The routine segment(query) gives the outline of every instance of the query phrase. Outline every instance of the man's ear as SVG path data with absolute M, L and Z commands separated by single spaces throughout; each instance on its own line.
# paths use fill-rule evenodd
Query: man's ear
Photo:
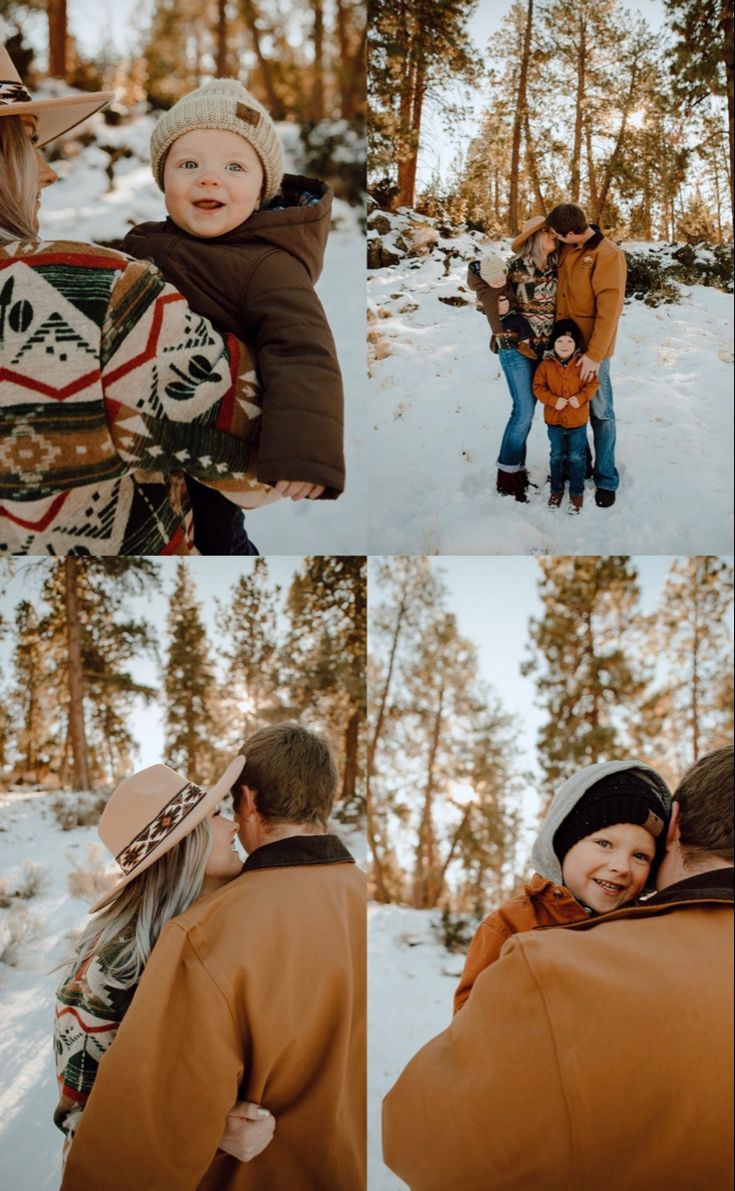
M 671 847 L 673 843 L 678 842 L 680 835 L 680 804 L 676 801 L 672 801 L 671 816 L 667 832 L 666 843 L 667 849 Z
M 256 797 L 256 791 L 244 783 L 241 787 L 240 813 L 246 817 L 250 817 L 257 812 Z

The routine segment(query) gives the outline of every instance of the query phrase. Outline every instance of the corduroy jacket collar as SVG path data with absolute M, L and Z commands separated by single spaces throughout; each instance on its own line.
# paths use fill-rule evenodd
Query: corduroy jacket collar
M 325 834 L 318 835 L 295 835 L 260 846 L 247 857 L 243 867 L 242 873 L 258 869 L 339 863 L 356 863 L 337 836 Z

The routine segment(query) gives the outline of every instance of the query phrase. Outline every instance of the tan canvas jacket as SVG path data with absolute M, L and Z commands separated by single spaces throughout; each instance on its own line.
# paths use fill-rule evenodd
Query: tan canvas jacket
M 579 249 L 563 245 L 559 262 L 556 319 L 571 318 L 576 322 L 582 332 L 586 353 L 596 362 L 613 355 L 618 323 L 623 308 L 627 270 L 625 256 L 621 249 L 603 236 L 599 229 L 595 229 L 595 235 Z

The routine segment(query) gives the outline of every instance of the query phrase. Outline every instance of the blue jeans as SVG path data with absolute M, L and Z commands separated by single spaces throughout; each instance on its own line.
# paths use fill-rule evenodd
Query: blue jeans
M 536 402 L 532 389 L 532 381 L 536 363 L 512 348 L 499 350 L 498 357 L 511 396 L 512 410 L 503 435 L 497 461 L 500 470 L 511 473 L 523 470 L 525 466 L 526 450 L 526 442 L 532 423 Z
M 551 493 L 559 493 L 564 491 L 565 481 L 565 469 L 568 469 L 570 495 L 583 496 L 586 465 L 587 424 L 577 427 L 566 428 L 562 426 L 546 424 L 550 446 Z
M 614 491 L 619 487 L 619 475 L 615 465 L 616 426 L 613 404 L 613 395 L 610 378 L 610 361 L 607 357 L 601 361 L 598 372 L 599 388 L 590 404 L 590 418 L 594 442 L 594 481 L 596 487 Z

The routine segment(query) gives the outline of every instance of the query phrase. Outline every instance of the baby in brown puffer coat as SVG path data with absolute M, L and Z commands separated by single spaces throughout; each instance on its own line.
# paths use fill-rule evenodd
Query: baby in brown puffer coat
M 159 119 L 150 141 L 153 176 L 164 193 L 169 218 L 165 222 L 140 224 L 129 233 L 122 247 L 131 255 L 152 260 L 185 296 L 193 309 L 210 318 L 219 330 L 235 334 L 254 349 L 262 396 L 262 413 L 255 406 L 248 412 L 254 420 L 253 455 L 257 455 L 257 479 L 273 488 L 272 499 L 283 495 L 294 500 L 337 497 L 344 488 L 342 380 L 332 334 L 314 286 L 321 272 L 333 198 L 330 188 L 319 180 L 283 174 L 283 156 L 273 121 L 260 103 L 235 79 L 218 79 L 185 96 Z M 186 477 L 195 522 L 195 544 L 202 553 L 257 553 L 241 530 L 242 514 L 221 496 Z
M 586 429 L 589 418 L 589 403 L 599 387 L 597 377 L 593 376 L 586 382 L 581 381 L 579 371 L 582 342 L 580 329 L 572 319 L 564 319 L 555 322 L 551 335 L 552 350 L 547 353 L 535 372 L 532 385 L 534 395 L 544 406 L 544 414 L 550 445 L 551 492 L 548 503 L 550 508 L 559 508 L 563 497 L 565 463 L 569 465 L 570 512 L 579 513 L 583 506 L 587 437 Z

